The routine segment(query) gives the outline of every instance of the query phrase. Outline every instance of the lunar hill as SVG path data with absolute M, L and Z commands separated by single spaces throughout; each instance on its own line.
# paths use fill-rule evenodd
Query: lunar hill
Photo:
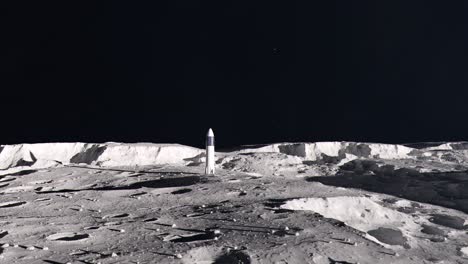
M 53 166 L 54 162 L 65 163 L 79 163 L 94 164 L 105 167 L 114 166 L 138 166 L 160 164 L 183 164 L 189 159 L 204 153 L 204 150 L 177 144 L 162 144 L 140 143 L 134 144 L 112 143 L 97 144 L 87 143 L 41 143 L 37 144 L 0 145 L 0 170 L 23 165 L 31 166 L 37 162 L 37 166 Z M 353 157 L 378 157 L 388 159 L 406 158 L 414 149 L 400 145 L 341 142 L 321 142 L 317 143 L 279 143 L 256 148 L 244 148 L 239 153 L 254 152 L 274 152 L 297 156 L 313 160 L 321 159 L 323 155 L 340 157 L 349 159 Z
M 232 152 L 216 152 L 216 176 L 204 175 L 205 150 L 176 144 L 71 143 L 0 145 L 0 262 L 9 263 L 318 263 L 468 263 L 468 142 L 422 143 L 401 145 L 347 142 L 300 143 L 281 143 L 259 146 L 248 146 Z

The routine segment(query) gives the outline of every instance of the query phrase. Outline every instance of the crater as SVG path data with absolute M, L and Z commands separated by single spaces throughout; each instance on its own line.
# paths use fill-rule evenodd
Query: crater
M 317 198 L 303 198 L 286 201 L 280 208 L 294 210 L 309 210 L 317 213 L 325 217 L 341 221 L 335 225 L 342 226 L 346 225 L 363 232 L 366 232 L 381 242 L 390 245 L 400 245 L 408 248 L 406 237 L 405 239 L 401 230 L 411 232 L 420 228 L 411 215 L 404 214 L 394 209 L 385 207 L 371 197 L 367 197 L 339 196 L 340 197 Z M 386 226 L 394 227 L 394 229 L 382 228 Z
M 192 189 L 187 188 L 183 188 L 185 189 L 182 189 L 171 192 L 171 194 L 182 194 L 187 193 L 192 191 Z
M 17 178 L 11 177 L 2 177 L 1 179 L 0 177 L 0 182 L 6 182 L 13 181 Z
M 33 200 L 39 202 L 46 201 L 50 201 L 53 199 L 49 198 L 40 198 Z
M 465 220 L 462 218 L 457 216 L 453 216 L 440 214 L 433 214 L 431 218 L 428 220 L 434 223 L 443 226 L 461 230 L 466 229 L 468 226 L 464 226 Z
M 175 238 L 173 238 L 167 239 L 171 242 L 176 243 L 187 243 L 201 241 L 212 240 L 220 236 L 220 234 L 216 234 L 215 232 L 211 231 L 208 232 L 199 234 L 194 234 L 179 236 Z
M 65 264 L 62 262 L 60 262 L 52 260 L 44 259 L 43 262 L 51 264 Z
M 21 171 L 20 171 L 13 173 L 7 175 L 14 176 L 22 176 L 30 174 L 37 172 L 37 170 L 23 170 Z
M 134 198 L 147 194 L 147 192 L 138 192 L 140 193 L 131 194 L 130 197 L 133 198 Z
M 0 203 L 0 208 L 4 208 L 15 207 L 20 206 L 26 204 L 26 202 L 22 201 L 12 201 L 8 202 Z
M 372 236 L 374 237 L 381 242 L 390 245 L 397 245 L 402 246 L 409 249 L 409 245 L 407 243 L 407 239 L 405 238 L 400 230 L 388 228 L 384 228 L 380 227 L 380 228 L 373 230 L 368 231 L 367 233 Z
M 130 215 L 127 213 L 123 213 L 119 214 L 115 214 L 106 216 L 103 218 L 122 218 L 127 217 Z
M 90 227 L 85 227 L 84 230 L 93 230 L 101 228 L 98 226 L 88 226 Z
M 143 220 L 143 222 L 153 222 L 158 220 L 158 218 L 151 218 Z
M 431 235 L 444 236 L 448 233 L 437 227 L 424 224 L 421 226 L 423 227 L 421 231 L 423 233 Z
M 63 233 L 59 233 L 51 235 L 45 238 L 48 240 L 55 241 L 76 241 L 86 239 L 90 236 L 87 234 L 82 234 L 71 232 L 65 232 Z
M 308 210 L 313 211 L 322 215 L 325 217 L 339 220 L 356 229 L 366 232 L 370 230 L 376 229 L 384 225 L 391 226 L 400 226 L 405 224 L 414 222 L 411 216 L 405 214 L 393 209 L 385 207 L 368 197 L 338 196 L 340 197 L 318 198 L 307 198 L 293 199 L 286 202 L 279 208 L 293 210 Z

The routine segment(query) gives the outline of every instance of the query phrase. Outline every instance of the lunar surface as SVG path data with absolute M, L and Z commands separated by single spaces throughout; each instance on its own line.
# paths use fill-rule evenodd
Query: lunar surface
M 216 153 L 216 175 L 205 175 L 205 150 L 176 144 L 60 143 L 8 145 L 0 146 L 0 263 L 278 263 L 468 263 L 468 143 L 426 143 L 399 145 L 345 142 L 321 142 L 317 143 L 282 143 L 259 146 L 248 146 L 231 151 Z

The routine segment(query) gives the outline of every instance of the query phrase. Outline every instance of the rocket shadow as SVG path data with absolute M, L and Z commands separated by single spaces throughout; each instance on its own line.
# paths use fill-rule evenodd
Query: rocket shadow
M 340 187 L 361 189 L 373 192 L 387 194 L 419 202 L 432 204 L 462 211 L 468 214 L 468 194 L 466 191 L 468 188 L 468 171 L 439 172 L 420 172 L 416 170 L 407 168 L 394 169 L 392 165 L 376 166 L 373 161 L 365 160 L 356 160 L 342 166 L 340 171 L 334 176 L 307 177 L 305 181 L 312 182 L 319 182 L 326 185 Z

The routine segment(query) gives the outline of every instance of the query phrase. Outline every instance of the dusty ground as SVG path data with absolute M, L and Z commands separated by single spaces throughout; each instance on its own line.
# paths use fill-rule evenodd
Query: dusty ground
M 64 165 L 43 169 L 29 169 L 25 167 L 14 172 L 4 172 L 0 179 L 0 262 L 5 263 L 318 263 L 468 263 L 468 178 L 464 160 L 451 162 L 438 159 L 385 160 L 376 158 L 360 159 L 340 164 L 339 160 L 308 161 L 302 158 L 279 153 L 238 153 L 230 155 L 220 155 L 216 176 L 205 176 L 203 164 L 193 163 L 185 166 L 103 167 L 88 165 Z

